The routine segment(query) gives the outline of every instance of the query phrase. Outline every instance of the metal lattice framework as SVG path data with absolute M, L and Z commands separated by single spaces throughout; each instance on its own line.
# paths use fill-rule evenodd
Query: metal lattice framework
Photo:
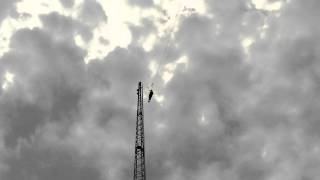
M 142 82 L 139 82 L 137 92 L 138 97 L 137 108 L 137 113 L 136 130 L 135 149 L 134 169 L 134 180 L 146 180 L 145 158 L 145 152 L 144 133 L 144 120 L 143 101 L 143 87 Z

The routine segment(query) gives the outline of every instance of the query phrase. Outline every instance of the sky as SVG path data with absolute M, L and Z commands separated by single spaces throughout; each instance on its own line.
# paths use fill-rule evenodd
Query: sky
M 320 22 L 320 1 L 314 0 L 120 0 L 0 0 L 0 180 L 125 180 L 133 178 L 134 145 L 137 97 L 136 92 L 139 80 L 144 83 L 144 94 L 146 98 L 151 86 L 154 92 L 154 98 L 149 104 L 145 98 L 146 179 L 161 180 L 320 180 Z

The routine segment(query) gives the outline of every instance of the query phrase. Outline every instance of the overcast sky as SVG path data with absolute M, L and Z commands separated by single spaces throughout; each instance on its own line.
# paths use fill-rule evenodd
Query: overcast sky
M 133 178 L 133 163 L 137 96 L 136 92 L 138 81 L 144 81 L 145 96 L 152 83 L 155 95 L 151 103 L 145 103 L 146 167 L 147 180 L 320 180 L 320 0 L 49 0 L 0 0 L 0 180 L 127 180 Z

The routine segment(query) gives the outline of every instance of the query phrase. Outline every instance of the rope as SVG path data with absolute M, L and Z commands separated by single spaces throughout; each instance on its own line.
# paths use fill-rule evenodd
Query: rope
M 171 42 L 171 36 L 174 30 L 176 24 L 178 20 L 179 20 L 184 8 L 186 7 L 181 4 L 181 6 L 178 10 L 174 18 L 174 19 L 171 29 L 169 29 L 169 33 L 168 31 L 169 36 L 167 40 L 166 41 L 165 46 L 163 50 L 162 56 L 159 57 L 159 61 L 157 71 L 156 69 L 156 74 L 153 76 L 156 76 L 159 72 L 161 65 L 161 63 L 160 63 L 162 59 L 167 59 L 169 55 L 169 49 Z
M 165 42 L 165 46 L 160 54 L 158 62 L 158 66 L 153 77 L 151 79 L 151 85 L 149 89 L 153 89 L 154 83 L 154 78 L 158 76 L 159 74 L 160 69 L 162 65 L 161 61 L 164 59 L 164 60 L 168 59 L 169 55 L 169 50 L 172 39 L 172 35 L 174 31 L 174 27 L 175 28 L 177 23 L 186 7 L 185 5 L 181 3 L 180 7 L 177 10 L 177 12 L 174 17 L 172 25 L 168 27 L 169 32 L 168 30 L 167 34 L 169 35 L 166 40 Z M 157 50 L 155 57 L 156 56 L 158 51 Z M 188 1 L 190 0 L 186 0 Z M 166 36 L 165 34 L 164 36 Z M 170 19 L 170 16 L 169 17 Z

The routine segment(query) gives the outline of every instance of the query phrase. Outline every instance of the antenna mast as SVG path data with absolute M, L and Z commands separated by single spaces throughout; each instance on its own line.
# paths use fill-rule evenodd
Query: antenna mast
M 137 114 L 136 129 L 135 148 L 134 170 L 134 180 L 146 180 L 145 158 L 145 152 L 144 133 L 144 120 L 143 101 L 143 87 L 142 82 L 139 82 L 137 92 L 138 97 L 137 108 Z

